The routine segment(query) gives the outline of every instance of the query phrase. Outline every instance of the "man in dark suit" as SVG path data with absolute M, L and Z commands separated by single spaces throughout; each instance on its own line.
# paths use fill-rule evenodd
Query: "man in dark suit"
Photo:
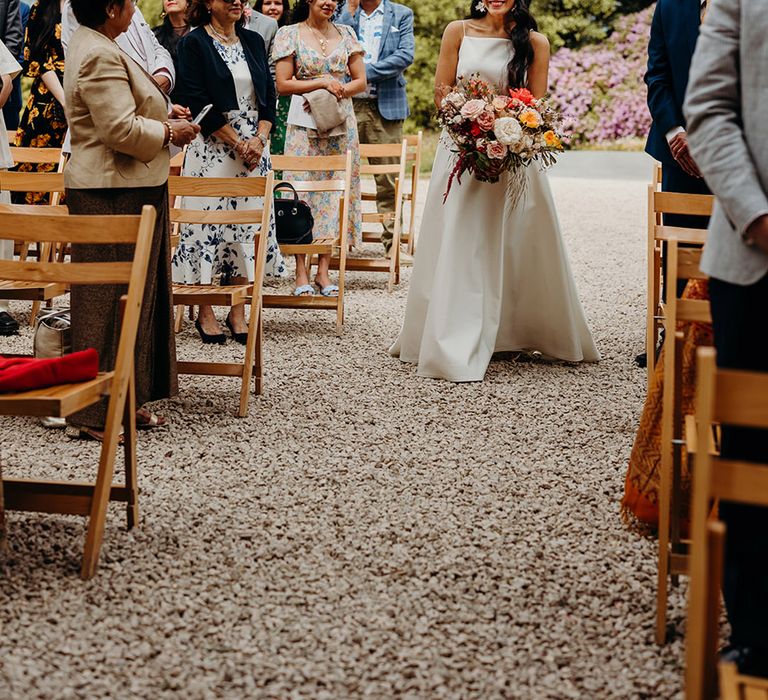
M 14 80 L 14 86 L 10 97 L 3 109 L 3 114 L 7 130 L 17 130 L 19 123 L 22 105 L 21 82 L 21 76 L 17 76 Z M 19 4 L 20 15 L 21 19 L 21 32 L 22 40 L 19 44 L 19 48 L 18 53 L 14 57 L 23 65 L 23 39 L 26 25 L 30 10 L 30 6 L 22 0 Z
M 683 106 L 691 63 L 698 37 L 701 20 L 706 10 L 707 0 L 659 0 L 653 16 L 648 52 L 648 64 L 645 79 L 648 89 L 647 102 L 653 120 L 646 146 L 646 152 L 662 163 L 662 191 L 709 195 L 709 190 L 689 150 Z M 707 218 L 666 214 L 663 221 L 666 225 L 693 228 L 707 228 Z M 644 352 L 635 359 L 643 367 L 647 359 Z

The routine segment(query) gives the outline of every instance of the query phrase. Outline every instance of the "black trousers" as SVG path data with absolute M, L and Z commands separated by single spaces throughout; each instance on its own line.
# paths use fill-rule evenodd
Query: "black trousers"
M 712 194 L 703 179 L 691 177 L 678 167 L 664 164 L 662 172 L 662 191 L 690 194 Z M 663 225 L 678 227 L 707 229 L 709 222 L 709 217 L 667 214 L 663 216 Z M 666 263 L 662 268 L 662 297 L 665 302 L 667 298 L 667 285 L 666 280 L 667 274 Z M 688 280 L 679 280 L 678 284 L 677 295 L 681 296 Z M 663 247 L 663 255 L 666 259 L 666 242 Z
M 768 667 L 768 508 L 723 502 L 720 507 L 720 516 L 726 524 L 727 530 L 723 591 L 732 632 L 731 641 L 733 645 L 752 648 L 761 667 Z M 768 273 L 758 283 L 747 286 L 741 286 L 714 279 L 710 280 L 710 296 L 718 363 L 719 367 L 763 371 L 768 372 Z M 768 463 L 768 431 L 723 426 L 721 453 L 726 458 Z
M 6 126 L 6 130 L 16 130 L 19 126 L 22 103 L 21 82 L 21 78 L 17 76 L 13 81 L 13 87 L 8 100 L 3 108 L 3 115 Z

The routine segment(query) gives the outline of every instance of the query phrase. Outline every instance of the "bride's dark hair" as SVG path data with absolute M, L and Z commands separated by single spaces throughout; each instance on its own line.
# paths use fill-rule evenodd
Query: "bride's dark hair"
M 530 41 L 530 32 L 538 30 L 538 26 L 528 7 L 528 0 L 514 0 L 514 6 L 505 19 L 505 29 L 512 41 L 514 54 L 507 67 L 509 87 L 514 89 L 526 86 L 527 72 L 534 58 L 534 51 Z M 474 19 L 482 19 L 487 13 L 476 8 L 479 0 L 471 0 L 469 18 Z

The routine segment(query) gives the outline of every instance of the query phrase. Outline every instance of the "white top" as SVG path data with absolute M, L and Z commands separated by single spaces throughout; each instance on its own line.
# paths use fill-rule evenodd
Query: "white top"
M 9 75 L 14 79 L 21 71 L 21 67 L 18 62 L 12 55 L 2 41 L 0 41 L 0 75 Z M 6 128 L 1 109 L 0 111 L 0 168 L 4 169 L 12 167 L 14 164 L 10 151 L 8 140 L 5 136 Z
M 467 45 L 465 50 L 460 50 L 457 68 L 457 80 L 469 78 L 476 74 L 483 80 L 499 87 L 502 92 L 508 88 L 508 79 L 507 66 L 513 55 L 512 43 L 510 39 L 489 37 L 476 37 L 465 34 L 462 40 L 462 48 Z
M 365 51 L 364 58 L 364 64 L 372 64 L 378 62 L 383 32 L 384 16 L 384 3 L 383 0 L 369 16 L 361 7 L 359 22 L 358 37 Z M 370 98 L 375 97 L 377 93 L 377 89 L 376 85 L 369 83 L 365 91 L 355 97 L 360 98 Z

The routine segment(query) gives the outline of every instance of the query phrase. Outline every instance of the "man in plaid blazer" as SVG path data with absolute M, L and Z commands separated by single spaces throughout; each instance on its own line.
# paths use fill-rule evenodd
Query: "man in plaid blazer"
M 412 10 L 389 0 L 348 0 L 338 22 L 351 26 L 365 50 L 366 75 L 368 83 L 368 89 L 353 99 L 361 143 L 398 143 L 402 141 L 403 122 L 410 114 L 403 73 L 413 63 L 415 45 Z M 395 186 L 393 174 L 375 175 L 377 194 L 377 208 L 380 213 L 393 213 L 395 208 L 394 196 Z M 392 247 L 393 223 L 385 223 L 382 241 L 387 252 Z M 392 159 L 380 158 L 375 161 L 386 165 Z

